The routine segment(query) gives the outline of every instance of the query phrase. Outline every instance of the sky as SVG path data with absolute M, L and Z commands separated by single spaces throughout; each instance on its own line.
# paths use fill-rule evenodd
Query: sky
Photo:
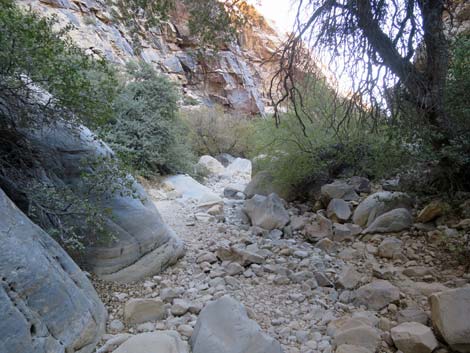
M 277 26 L 283 32 L 291 32 L 295 15 L 295 6 L 293 7 L 291 6 L 292 0 L 249 0 L 248 2 L 255 6 L 264 17 L 275 22 Z

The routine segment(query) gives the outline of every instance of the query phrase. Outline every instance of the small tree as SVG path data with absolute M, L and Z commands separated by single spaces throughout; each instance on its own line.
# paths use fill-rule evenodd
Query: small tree
M 306 72 L 319 72 L 318 66 L 314 63 L 310 50 L 314 49 L 321 54 L 327 52 L 333 57 L 340 57 L 348 71 L 352 81 L 353 87 L 348 100 L 341 102 L 359 106 L 368 117 L 385 118 L 391 121 L 390 112 L 385 112 L 384 98 L 390 95 L 390 87 L 398 82 L 402 90 L 402 100 L 399 107 L 412 106 L 421 125 L 427 128 L 434 151 L 440 151 L 448 146 L 455 137 L 460 133 L 449 113 L 445 98 L 446 82 L 449 64 L 449 44 L 445 34 L 443 19 L 445 12 L 449 11 L 450 1 L 440 0 L 408 0 L 402 1 L 350 0 L 297 0 L 298 8 L 294 32 L 287 40 L 280 53 L 280 66 L 272 82 L 271 91 L 277 115 L 281 104 L 290 101 L 294 107 L 300 119 L 310 118 L 309 112 L 302 109 L 303 96 L 309 93 L 299 89 L 299 83 Z M 440 159 L 441 168 L 449 168 L 453 162 L 447 159 Z M 402 111 L 391 111 L 403 119 L 408 119 L 410 114 Z M 278 91 L 282 92 L 280 98 L 274 94 Z M 417 47 L 422 49 L 419 53 Z

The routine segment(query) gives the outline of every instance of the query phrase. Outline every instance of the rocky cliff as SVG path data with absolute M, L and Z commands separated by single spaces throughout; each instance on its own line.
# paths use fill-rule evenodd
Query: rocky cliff
M 33 9 L 45 15 L 55 15 L 59 26 L 71 25 L 71 37 L 79 46 L 114 63 L 122 64 L 131 60 L 141 60 L 153 66 L 159 71 L 168 75 L 182 87 L 186 104 L 204 103 L 209 104 L 217 103 L 240 112 L 251 114 L 263 113 L 268 102 L 267 93 L 273 65 L 268 62 L 282 40 L 275 30 L 251 7 L 247 7 L 250 19 L 239 34 L 238 43 L 232 43 L 215 52 L 207 51 L 200 55 L 202 49 L 195 38 L 191 36 L 188 27 L 188 14 L 183 5 L 178 4 L 171 14 L 169 20 L 162 23 L 157 27 L 146 29 L 143 23 L 138 29 L 138 33 L 133 32 L 113 14 L 119 13 L 119 8 L 112 3 L 101 0 L 18 0 L 19 4 Z

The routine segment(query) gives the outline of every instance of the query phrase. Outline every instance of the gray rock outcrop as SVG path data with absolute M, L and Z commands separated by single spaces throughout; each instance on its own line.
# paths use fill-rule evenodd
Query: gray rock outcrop
M 53 353 L 74 352 L 85 353 L 92 352 L 104 331 L 106 319 L 106 311 L 97 294 L 86 276 L 58 244 L 46 233 L 27 218 L 0 189 L 0 274 L 1 278 L 0 293 L 0 310 L 2 317 L 0 324 L 1 340 L 0 349 L 1 353 Z
M 281 346 L 277 341 L 261 331 L 261 329 L 257 323 L 248 318 L 245 308 L 240 303 L 228 296 L 224 296 L 216 301 L 208 304 L 200 313 L 192 336 L 190 342 L 193 353 L 237 353 L 241 352 L 260 353 L 283 353 Z

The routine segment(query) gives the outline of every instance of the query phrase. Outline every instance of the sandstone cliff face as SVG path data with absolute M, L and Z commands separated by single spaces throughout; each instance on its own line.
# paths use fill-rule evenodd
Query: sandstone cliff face
M 17 0 L 19 4 L 33 9 L 44 15 L 55 15 L 60 26 L 71 25 L 73 29 L 70 34 L 73 40 L 81 47 L 114 63 L 123 64 L 130 60 L 141 60 L 153 66 L 159 71 L 165 73 L 181 85 L 184 95 L 194 102 L 211 104 L 218 103 L 228 108 L 250 114 L 263 113 L 268 102 L 267 95 L 271 73 L 274 65 L 269 63 L 261 65 L 264 61 L 269 60 L 281 41 L 278 35 L 260 15 L 253 13 L 255 20 L 251 20 L 245 27 L 239 37 L 239 43 L 234 43 L 219 51 L 200 55 L 200 48 L 195 38 L 191 38 L 187 24 L 187 14 L 182 6 L 177 6 L 169 21 L 157 27 L 146 30 L 144 26 L 140 26 L 137 36 L 111 15 L 120 9 L 102 0 Z M 135 49 L 136 38 L 139 45 L 140 50 Z

